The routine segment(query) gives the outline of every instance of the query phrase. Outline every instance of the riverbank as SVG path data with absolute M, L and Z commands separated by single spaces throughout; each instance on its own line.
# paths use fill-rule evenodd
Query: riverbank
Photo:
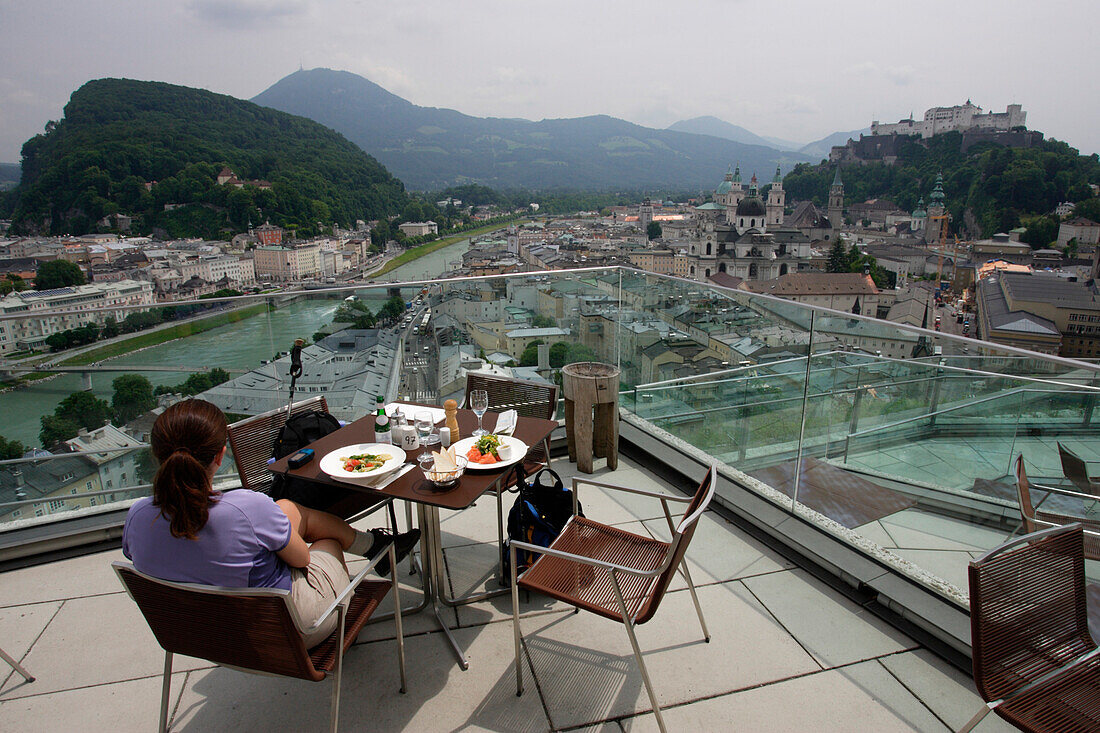
M 511 224 L 520 225 L 529 221 L 521 219 L 502 223 L 500 222 L 464 232 L 425 244 L 406 251 L 388 261 L 380 268 L 368 274 L 367 277 L 378 277 L 419 258 L 467 239 L 489 233 L 500 229 Z

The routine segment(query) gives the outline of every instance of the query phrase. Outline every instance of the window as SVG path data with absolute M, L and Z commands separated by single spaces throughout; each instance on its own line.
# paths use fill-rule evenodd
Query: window
M 63 500 L 51 500 L 49 503 L 49 507 L 52 511 L 61 509 L 65 507 L 65 504 Z
M 112 480 L 108 480 L 106 483 L 107 488 L 112 488 L 113 486 L 113 482 Z
M 74 487 L 72 489 L 71 487 L 70 493 L 74 495 L 78 493 L 78 489 Z

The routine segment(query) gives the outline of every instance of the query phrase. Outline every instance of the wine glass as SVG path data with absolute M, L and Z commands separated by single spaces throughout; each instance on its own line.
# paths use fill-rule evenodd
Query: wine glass
M 427 411 L 420 411 L 415 413 L 415 425 L 419 435 L 421 445 L 434 445 L 440 441 L 439 435 L 433 433 L 434 423 L 432 413 Z
M 478 428 L 473 432 L 473 436 L 479 437 L 487 434 L 489 432 L 482 428 L 482 419 L 484 414 L 488 408 L 488 394 L 486 390 L 473 390 L 470 394 L 470 409 L 474 412 L 478 419 Z

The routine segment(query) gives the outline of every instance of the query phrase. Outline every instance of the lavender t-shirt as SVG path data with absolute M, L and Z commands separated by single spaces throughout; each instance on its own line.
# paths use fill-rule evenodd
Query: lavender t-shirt
M 275 553 L 285 548 L 290 540 L 291 525 L 288 518 L 269 496 L 244 489 L 223 493 L 210 507 L 208 521 L 193 540 L 171 536 L 169 522 L 152 503 L 152 497 L 143 498 L 130 507 L 123 533 L 123 552 L 139 571 L 160 579 L 229 587 L 274 587 L 289 590 L 291 586 L 291 570 Z

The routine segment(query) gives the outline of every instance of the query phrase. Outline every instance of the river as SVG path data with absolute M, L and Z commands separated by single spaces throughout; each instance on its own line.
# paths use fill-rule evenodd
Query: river
M 312 334 L 329 322 L 340 301 L 334 298 L 321 300 L 303 299 L 287 305 L 273 312 L 115 358 L 109 363 L 139 366 L 216 366 L 229 369 L 252 369 L 279 351 L 287 351 L 296 337 L 311 340 Z M 0 394 L 0 435 L 10 440 L 18 440 L 27 445 L 37 445 L 42 415 L 52 413 L 55 407 L 71 393 L 82 389 L 80 374 L 67 373 L 46 381 Z M 436 278 L 462 257 L 470 245 L 467 239 L 433 252 L 397 268 L 382 277 L 386 280 L 406 281 Z M 92 393 L 109 401 L 112 395 L 111 382 L 119 373 L 92 373 Z M 172 385 L 182 383 L 187 377 L 187 372 L 145 372 L 154 385 Z M 383 291 L 372 290 L 360 292 L 361 299 L 376 312 L 387 298 Z

